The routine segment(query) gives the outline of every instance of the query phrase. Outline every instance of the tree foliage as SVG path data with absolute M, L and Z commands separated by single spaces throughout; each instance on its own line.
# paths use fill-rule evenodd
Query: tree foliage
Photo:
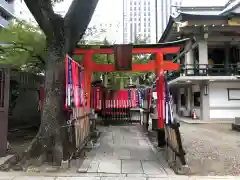
M 45 69 L 45 62 L 47 57 L 46 44 L 46 38 L 45 36 L 39 27 L 30 24 L 25 21 L 20 22 L 16 22 L 12 23 L 6 28 L 0 30 L 0 37 L 1 41 L 0 48 L 0 63 L 7 64 L 11 64 L 15 68 L 20 69 L 18 70 L 34 73 L 34 74 L 43 73 Z M 87 29 L 83 37 L 79 42 L 79 44 L 84 44 L 88 43 L 87 37 L 99 35 L 106 31 L 103 29 L 98 29 L 94 26 L 92 26 Z M 99 42 L 94 41 L 90 44 L 99 44 Z
M 42 73 L 45 67 L 46 54 L 47 56 L 46 49 L 46 40 L 45 36 L 39 28 L 35 26 L 29 24 L 23 21 L 24 22 L 14 23 L 10 24 L 8 27 L 1 30 L 0 33 L 1 44 L 0 49 L 0 63 L 11 64 L 15 68 L 25 71 L 36 73 Z

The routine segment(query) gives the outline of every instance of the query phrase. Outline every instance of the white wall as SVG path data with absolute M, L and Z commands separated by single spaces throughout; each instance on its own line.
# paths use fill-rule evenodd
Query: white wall
M 236 117 L 240 117 L 240 100 L 228 100 L 228 92 L 227 88 L 240 88 L 240 83 L 238 82 L 215 82 L 209 84 L 209 88 L 210 106 L 210 118 L 213 119 L 220 119 L 218 118 L 225 119 L 232 119 Z M 240 95 L 239 93 L 239 97 L 240 99 Z

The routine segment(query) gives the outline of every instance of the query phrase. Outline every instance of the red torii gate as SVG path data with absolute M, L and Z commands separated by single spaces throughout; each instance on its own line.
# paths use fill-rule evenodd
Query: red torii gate
M 155 71 L 157 76 L 158 81 L 157 85 L 158 105 L 158 128 L 160 129 L 164 127 L 164 71 L 173 70 L 178 70 L 180 65 L 164 59 L 164 55 L 169 54 L 177 54 L 180 49 L 180 45 L 186 41 L 186 39 L 172 42 L 155 44 L 151 45 L 150 44 L 146 45 L 132 45 L 132 54 L 154 54 L 156 55 L 154 60 L 150 60 L 147 64 L 132 64 L 132 70 L 123 70 L 129 72 L 150 72 Z M 103 45 L 98 47 L 94 46 L 78 46 L 73 53 L 75 55 L 83 55 L 83 59 L 82 64 L 84 67 L 86 78 L 87 105 L 90 109 L 90 96 L 89 96 L 91 89 L 91 78 L 93 72 L 112 72 L 116 71 L 114 65 L 115 64 L 98 64 L 92 61 L 93 55 L 96 54 L 115 54 L 114 47 L 116 46 L 107 46 Z M 120 46 L 122 45 L 117 45 Z

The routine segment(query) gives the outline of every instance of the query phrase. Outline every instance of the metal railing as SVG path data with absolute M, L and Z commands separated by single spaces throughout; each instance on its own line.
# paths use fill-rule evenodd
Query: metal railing
M 197 64 L 195 65 L 191 64 L 188 64 L 184 65 L 180 65 L 180 67 L 179 71 L 171 72 L 167 72 L 167 80 L 169 81 L 177 78 L 181 76 L 225 76 L 240 75 L 240 65 L 238 64 L 212 64 L 214 65 L 206 64 Z

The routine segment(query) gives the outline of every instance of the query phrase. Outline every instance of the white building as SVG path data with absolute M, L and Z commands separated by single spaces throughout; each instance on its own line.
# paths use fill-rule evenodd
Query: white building
M 173 7 L 175 11 L 176 14 L 181 12 L 182 13 L 207 15 L 218 15 L 232 8 L 237 4 L 240 2 L 240 0 L 221 0 L 223 1 L 216 0 L 212 0 L 208 2 L 209 3 L 203 6 L 201 1 L 192 1 L 192 4 L 186 4 L 184 0 L 177 0 L 173 5 Z
M 136 37 L 140 35 L 144 38 L 148 38 L 148 42 L 154 42 L 156 41 L 155 30 L 155 4 L 153 0 L 123 0 L 123 43 L 125 43 L 134 42 Z
M 5 27 L 8 25 L 11 20 L 15 19 L 20 21 L 24 20 L 31 23 L 35 23 L 35 20 L 31 13 L 28 9 L 24 1 L 22 0 L 0 0 L 0 27 Z
M 9 23 L 9 21 L 13 19 L 14 15 L 14 3 L 13 1 L 15 0 L 0 0 L 0 28 L 6 27 Z
M 180 63 L 181 67 L 178 72 L 168 72 L 168 83 L 173 94 L 177 112 L 182 116 L 191 116 L 192 111 L 195 110 L 198 117 L 203 120 L 232 120 L 236 117 L 240 117 L 240 40 L 239 36 L 240 28 L 240 15 L 238 11 L 240 6 L 240 3 L 233 2 L 228 4 L 228 6 L 221 10 L 221 13 L 217 15 L 205 15 L 190 13 L 180 13 L 178 17 L 171 17 L 167 26 L 160 40 L 162 42 L 172 41 L 183 38 L 191 38 L 182 49 L 181 53 L 174 58 L 174 61 Z
M 158 16 L 157 20 L 158 30 L 157 37 L 158 35 L 157 39 L 159 39 L 164 31 L 168 23 L 169 19 L 169 18 L 173 13 L 173 0 L 157 0 L 157 8 L 158 6 L 157 10 Z
M 125 43 L 134 42 L 136 36 L 141 36 L 144 38 L 148 38 L 148 42 L 151 43 L 155 43 L 158 38 L 159 40 L 159 38 L 163 32 L 168 22 L 169 16 L 171 15 L 172 11 L 171 7 L 172 1 L 173 0 L 123 0 L 123 42 Z M 156 17 L 156 1 L 157 3 L 157 11 L 158 15 L 157 18 Z M 157 19 L 157 30 L 156 27 L 156 19 Z M 158 36 L 157 38 L 155 37 Z

